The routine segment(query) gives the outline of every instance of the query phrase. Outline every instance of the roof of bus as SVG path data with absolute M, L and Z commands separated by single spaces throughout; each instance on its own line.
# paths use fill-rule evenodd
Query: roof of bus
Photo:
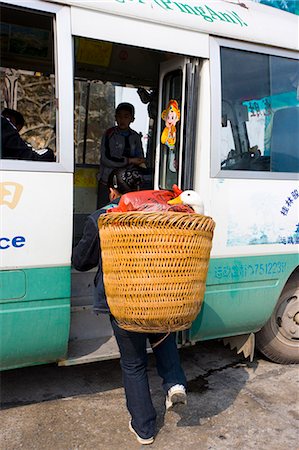
M 54 3 L 59 3 L 75 7 L 94 10 L 144 21 L 157 23 L 163 25 L 200 32 L 213 35 L 247 41 L 253 43 L 261 43 L 287 49 L 299 50 L 299 16 L 249 0 L 117 0 L 102 0 L 98 1 L 80 0 L 45 0 Z

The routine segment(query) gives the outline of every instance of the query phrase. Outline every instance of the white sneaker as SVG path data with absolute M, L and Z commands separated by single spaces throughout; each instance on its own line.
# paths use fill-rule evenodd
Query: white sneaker
M 134 433 L 136 437 L 138 442 L 144 445 L 151 444 L 154 442 L 154 437 L 147 438 L 143 438 L 138 435 L 138 434 L 134 429 L 131 423 L 131 419 L 129 422 L 129 428 L 132 433 Z
M 165 403 L 166 405 L 166 410 L 168 410 L 179 404 L 184 405 L 188 404 L 187 403 L 187 396 L 185 387 L 182 385 L 177 384 L 173 386 L 168 390 Z

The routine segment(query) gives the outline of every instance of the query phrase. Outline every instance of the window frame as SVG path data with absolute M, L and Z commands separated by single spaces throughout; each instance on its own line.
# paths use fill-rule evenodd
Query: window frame
M 220 153 L 221 139 L 221 113 L 222 109 L 221 104 L 222 100 L 221 89 L 221 71 L 220 48 L 223 47 L 247 51 L 264 54 L 268 56 L 276 56 L 290 58 L 299 60 L 299 56 L 296 51 L 274 48 L 256 44 L 249 44 L 249 43 L 211 37 L 210 40 L 210 64 L 211 108 L 211 124 L 210 173 L 211 178 L 252 179 L 280 179 L 297 180 L 299 177 L 299 173 L 258 171 L 236 170 L 221 169 L 221 157 Z
M 53 14 L 54 44 L 55 91 L 56 111 L 56 129 L 57 131 L 56 144 L 58 160 L 54 162 L 7 159 L 0 159 L 0 166 L 1 170 L 16 171 L 45 172 L 65 172 L 69 173 L 73 172 L 74 163 L 73 146 L 73 39 L 71 29 L 70 7 L 56 4 L 51 4 L 38 0 L 28 0 L 25 7 L 20 6 L 20 2 L 12 0 L 8 3 L 3 0 L 3 4 L 9 6 L 32 10 L 37 13 L 42 12 L 47 12 Z

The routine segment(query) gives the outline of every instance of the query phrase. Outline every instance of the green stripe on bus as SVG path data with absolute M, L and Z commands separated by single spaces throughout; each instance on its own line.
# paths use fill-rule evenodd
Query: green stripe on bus
M 0 326 L 1 332 L 0 365 L 1 370 L 56 361 L 66 356 L 69 336 L 70 320 L 70 267 L 52 267 L 50 268 L 40 268 L 1 272 L 2 279 L 10 280 L 12 288 L 14 281 L 17 287 L 13 287 L 13 295 L 9 299 L 7 286 L 4 290 L 5 300 L 0 300 Z M 15 298 L 23 290 L 24 295 L 20 298 Z
M 258 331 L 265 323 L 271 315 L 282 290 L 287 280 L 299 263 L 298 253 L 292 254 L 227 258 L 215 258 L 210 261 L 205 298 L 199 315 L 193 323 L 190 332 L 190 339 L 193 341 L 206 340 Z

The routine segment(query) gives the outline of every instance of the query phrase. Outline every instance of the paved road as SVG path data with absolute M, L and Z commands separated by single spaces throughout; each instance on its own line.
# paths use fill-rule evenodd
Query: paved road
M 299 366 L 283 366 L 266 361 L 259 355 L 250 363 L 223 346 L 222 342 L 208 342 L 181 350 L 181 358 L 189 383 L 188 407 L 179 413 L 165 411 L 160 380 L 156 373 L 153 354 L 149 359 L 149 374 L 154 404 L 157 410 L 159 431 L 154 444 L 148 447 L 154 450 L 245 450 L 249 449 L 294 450 L 298 448 L 298 421 L 299 417 L 298 394 Z M 3 372 L 1 378 L 1 391 L 2 407 L 0 423 L 1 431 L 0 450 L 80 450 L 133 450 L 143 448 L 128 429 L 129 416 L 126 410 L 118 359 L 94 364 L 71 367 L 41 366 Z

